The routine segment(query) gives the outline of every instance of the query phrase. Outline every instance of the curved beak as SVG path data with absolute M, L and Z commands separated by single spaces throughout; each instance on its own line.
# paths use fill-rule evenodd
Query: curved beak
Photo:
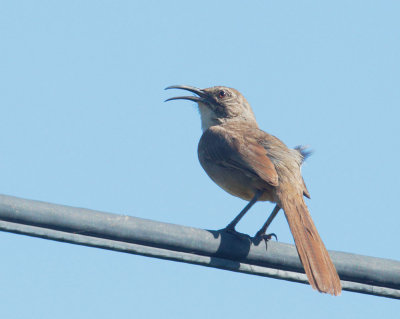
M 173 100 L 177 100 L 181 99 L 186 100 L 190 100 L 196 102 L 206 102 L 207 94 L 202 90 L 198 88 L 190 86 L 182 85 L 175 85 L 165 88 L 165 90 L 172 89 L 182 89 L 196 94 L 199 96 L 183 96 L 173 97 L 166 100 L 165 101 L 165 102 Z

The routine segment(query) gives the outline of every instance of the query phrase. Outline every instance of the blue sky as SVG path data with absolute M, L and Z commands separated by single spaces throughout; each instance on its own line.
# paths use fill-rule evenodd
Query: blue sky
M 165 2 L 103 1 L 1 1 L 0 6 L 0 172 L 0 193 L 33 199 L 118 213 L 201 228 L 218 229 L 226 225 L 246 203 L 220 190 L 206 175 L 197 160 L 197 144 L 201 134 L 199 115 L 193 102 L 182 101 L 163 103 L 176 92 L 163 90 L 167 85 L 186 84 L 201 87 L 224 85 L 239 89 L 251 103 L 261 128 L 283 140 L 289 146 L 308 144 L 315 152 L 304 166 L 303 174 L 312 198 L 307 202 L 314 220 L 328 249 L 400 260 L 398 199 L 400 186 L 399 158 L 400 48 L 399 1 L 282 1 L 255 1 L 245 4 L 240 1 Z M 0 266 L 0 297 L 3 318 L 185 318 L 223 317 L 236 318 L 256 317 L 263 318 L 372 318 L 398 315 L 398 301 L 346 292 L 336 298 L 316 293 L 306 285 L 54 242 L 0 232 L 2 259 Z M 238 230 L 252 234 L 256 232 L 273 206 L 259 202 L 239 225 Z M 271 227 L 282 242 L 292 242 L 292 236 L 281 213 Z

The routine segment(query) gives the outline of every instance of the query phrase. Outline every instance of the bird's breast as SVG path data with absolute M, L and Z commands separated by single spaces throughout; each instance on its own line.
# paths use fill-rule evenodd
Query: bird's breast
M 274 201 L 272 189 L 265 181 L 248 171 L 241 169 L 230 164 L 230 159 L 235 151 L 231 147 L 228 139 L 225 144 L 221 139 L 223 136 L 213 134 L 209 131 L 206 131 L 200 140 L 198 147 L 198 155 L 200 163 L 202 167 L 210 178 L 219 186 L 227 192 L 234 196 L 241 198 L 248 201 L 252 199 L 258 190 L 264 190 L 264 194 L 260 197 L 259 201 Z

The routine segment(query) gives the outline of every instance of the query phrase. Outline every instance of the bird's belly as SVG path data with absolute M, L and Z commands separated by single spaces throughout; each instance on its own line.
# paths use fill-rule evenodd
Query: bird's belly
M 206 161 L 200 161 L 203 168 L 211 179 L 219 186 L 227 192 L 234 196 L 250 201 L 258 190 L 263 190 L 264 192 L 259 199 L 259 201 L 274 201 L 271 187 L 266 182 L 259 178 L 259 177 L 244 173 L 240 170 L 233 168 L 220 166 Z

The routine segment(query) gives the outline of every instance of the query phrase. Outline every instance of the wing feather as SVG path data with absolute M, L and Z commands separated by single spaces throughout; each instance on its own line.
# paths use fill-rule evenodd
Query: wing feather
M 205 158 L 219 164 L 219 165 L 238 169 L 246 173 L 260 178 L 272 186 L 279 186 L 278 175 L 274 165 L 268 156 L 267 151 L 264 147 L 257 143 L 256 139 L 244 139 L 240 134 L 234 135 L 226 133 L 222 127 L 213 127 L 204 132 L 199 145 L 201 144 L 207 147 L 201 147 L 204 153 Z M 249 136 L 247 133 L 245 136 Z

